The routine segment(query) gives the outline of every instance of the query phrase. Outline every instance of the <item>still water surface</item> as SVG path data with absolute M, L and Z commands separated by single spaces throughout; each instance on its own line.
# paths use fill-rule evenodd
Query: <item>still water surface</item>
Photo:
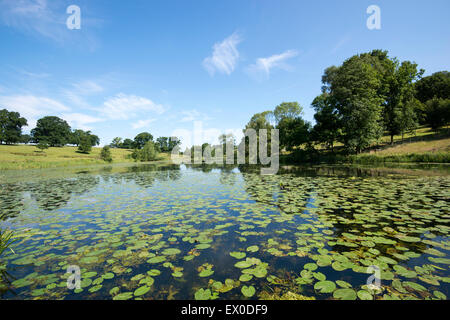
M 323 166 L 302 168 L 286 167 L 276 176 L 261 176 L 258 169 L 202 166 L 190 167 L 183 166 L 124 165 L 116 166 L 67 169 L 12 171 L 0 173 L 0 210 L 6 217 L 0 226 L 14 230 L 19 240 L 1 258 L 6 265 L 0 284 L 0 298 L 5 299 L 296 299 L 304 298 L 327 299 L 447 299 L 449 294 L 450 171 L 445 167 L 366 168 Z M 78 266 L 81 271 L 81 289 L 67 289 L 68 266 Z M 380 290 L 366 284 L 374 270 L 379 270 Z

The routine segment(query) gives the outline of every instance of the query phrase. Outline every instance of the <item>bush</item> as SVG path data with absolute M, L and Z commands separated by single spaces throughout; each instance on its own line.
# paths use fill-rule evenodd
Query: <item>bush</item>
M 141 150 L 135 149 L 132 153 L 131 157 L 137 161 L 152 161 L 157 159 L 158 152 L 157 151 L 155 145 L 152 141 L 148 141 Z
M 110 148 L 109 146 L 104 146 L 101 151 L 100 158 L 101 156 L 101 159 L 107 162 L 111 162 L 113 161 L 111 153 Z
M 49 147 L 48 143 L 44 141 L 39 142 L 36 146 L 42 153 L 43 151 L 44 150 L 49 148 Z
M 87 137 L 83 137 L 81 140 L 80 144 L 78 148 L 78 151 L 84 153 L 89 153 L 92 149 L 92 144 L 89 138 Z

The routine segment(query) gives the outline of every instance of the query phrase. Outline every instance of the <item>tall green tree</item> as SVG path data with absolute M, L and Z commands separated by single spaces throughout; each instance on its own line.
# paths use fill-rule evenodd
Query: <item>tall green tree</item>
M 134 141 L 128 138 L 126 138 L 121 145 L 120 148 L 128 149 L 132 149 L 134 146 Z
M 110 145 L 113 148 L 120 148 L 122 144 L 122 138 L 118 137 L 115 137 L 112 141 Z
M 450 124 L 450 99 L 442 99 L 437 97 L 427 101 L 425 105 L 426 122 L 432 129 L 436 131 L 442 127 Z
M 160 137 L 156 139 L 156 144 L 161 152 L 165 152 L 169 151 L 169 138 L 167 137 Z
M 11 144 L 21 142 L 22 127 L 27 125 L 27 120 L 19 115 L 21 113 L 9 111 L 5 109 L 2 110 L 0 110 L 0 145 L 4 142 L 7 144 Z
M 146 132 L 141 132 L 143 133 L 139 133 L 134 139 L 135 147 L 138 149 L 142 149 L 146 144 L 148 142 L 153 140 L 153 136 L 150 133 Z
M 393 142 L 394 135 L 401 134 L 402 138 L 405 132 L 411 131 L 417 127 L 418 123 L 417 121 L 416 110 L 419 103 L 415 97 L 414 82 L 419 79 L 423 72 L 423 70 L 417 70 L 417 64 L 407 61 L 403 61 L 400 66 L 397 60 L 393 60 L 394 67 L 389 74 L 384 76 L 388 82 L 389 88 L 386 96 L 384 110 L 383 114 L 385 127 L 391 138 L 391 145 Z
M 53 116 L 48 116 L 38 120 L 35 128 L 31 130 L 31 134 L 34 142 L 38 143 L 42 141 L 46 141 L 51 147 L 56 147 L 63 146 L 70 142 L 71 134 L 71 129 L 67 122 L 59 117 Z
M 289 117 L 283 118 L 278 122 L 277 128 L 279 131 L 279 143 L 280 147 L 290 151 L 294 149 L 294 147 L 299 146 L 305 143 L 309 142 L 310 134 L 310 124 L 304 120 L 299 116 L 293 118 Z
M 337 110 L 332 102 L 330 102 L 330 98 L 329 93 L 325 92 L 313 99 L 312 105 L 315 111 L 314 117 L 315 121 L 315 124 L 311 132 L 311 140 L 324 144 L 334 152 L 334 145 L 336 141 L 340 140 L 341 130 L 341 123 L 339 115 Z
M 309 141 L 309 134 L 310 124 L 304 121 L 301 117 L 303 109 L 298 102 L 284 102 L 276 106 L 272 114 L 277 128 L 279 131 L 279 143 L 280 147 L 289 150 L 293 150 L 293 148 Z
M 446 71 L 442 71 L 431 74 L 430 76 L 424 77 L 418 81 L 415 86 L 417 99 L 423 103 L 425 103 L 433 98 L 450 99 L 450 72 Z
M 284 119 L 288 118 L 289 119 L 293 119 L 301 116 L 303 109 L 298 102 L 284 102 L 277 106 L 276 106 L 274 111 L 273 112 L 273 116 L 276 123 L 277 124 Z
M 100 141 L 100 140 L 98 136 L 91 133 L 91 131 L 85 131 L 78 129 L 77 129 L 72 132 L 69 143 L 74 145 L 79 146 L 81 142 L 84 138 L 86 138 L 90 141 L 91 145 L 92 146 L 99 145 Z
M 385 91 L 381 74 L 376 68 L 380 53 L 379 51 L 375 51 L 370 54 L 356 55 L 348 59 L 339 67 L 333 67 L 326 70 L 330 71 L 323 79 L 330 82 L 324 83 L 324 91 L 330 94 L 330 100 L 338 112 L 341 119 L 341 126 L 342 132 L 341 139 L 345 146 L 350 151 L 359 153 L 381 137 L 383 133 L 382 112 L 383 111 L 382 104 L 385 99 L 381 93 Z

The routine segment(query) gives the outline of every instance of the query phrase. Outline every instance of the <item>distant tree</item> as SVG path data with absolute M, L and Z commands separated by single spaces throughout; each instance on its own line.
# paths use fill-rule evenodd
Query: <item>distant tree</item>
M 160 137 L 156 139 L 156 145 L 159 149 L 161 152 L 165 152 L 169 151 L 169 138 L 167 137 Z
M 313 100 L 312 105 L 315 111 L 314 118 L 315 120 L 315 124 L 311 132 L 311 140 L 327 145 L 334 153 L 334 144 L 340 137 L 341 132 L 339 115 L 334 105 L 330 102 L 330 98 L 328 93 L 324 92 Z
M 101 151 L 100 158 L 101 156 L 101 159 L 107 162 L 111 162 L 113 161 L 110 148 L 109 146 L 104 146 Z
M 417 99 L 423 103 L 425 103 L 433 98 L 450 99 L 450 72 L 446 71 L 443 71 L 434 73 L 430 76 L 424 77 L 418 81 L 415 85 Z
M 288 117 L 281 119 L 276 128 L 279 130 L 279 143 L 280 147 L 290 151 L 295 147 L 303 144 L 309 142 L 310 137 L 310 124 L 302 119 L 300 116 L 292 118 Z
M 81 142 L 81 140 L 85 133 L 83 130 L 76 129 L 71 133 L 69 143 L 74 145 L 79 146 Z
M 120 147 L 126 149 L 132 149 L 134 146 L 134 141 L 130 139 L 128 139 L 128 138 L 124 140 Z
M 48 143 L 45 141 L 40 141 L 36 146 L 42 153 L 43 151 L 44 150 L 49 148 L 49 147 Z
M 434 98 L 443 99 L 450 99 L 450 72 L 446 71 L 443 71 L 434 73 L 430 76 L 424 77 L 415 83 L 416 98 L 422 103 L 420 104 L 416 104 L 416 113 L 420 124 L 427 124 L 426 107 L 427 102 Z
M 301 117 L 303 109 L 298 102 L 284 102 L 277 106 L 276 106 L 272 114 L 276 124 L 276 127 L 279 131 L 279 139 L 280 147 L 288 150 L 292 150 L 296 146 L 303 144 L 309 140 L 309 123 L 305 122 Z
M 79 151 L 83 153 L 89 153 L 92 149 L 92 144 L 91 139 L 87 136 L 83 136 L 79 145 L 78 150 Z
M 425 112 L 426 116 L 426 123 L 431 126 L 432 129 L 436 131 L 442 127 L 450 124 L 450 99 L 433 98 L 426 102 Z
M 118 137 L 115 137 L 112 141 L 110 145 L 113 148 L 120 148 L 122 143 L 122 138 Z
M 31 142 L 32 141 L 32 137 L 30 135 L 26 134 L 22 134 L 20 140 L 21 143 L 27 144 Z
M 89 132 L 91 131 L 86 132 L 89 134 L 89 138 L 91 142 L 91 145 L 94 146 L 98 146 L 100 143 L 100 138 L 96 135 Z
M 264 111 L 266 112 L 258 113 L 254 114 L 250 120 L 245 127 L 244 131 L 247 129 L 252 129 L 256 130 L 265 129 L 272 129 L 274 128 L 272 124 L 270 122 L 271 117 L 273 117 L 273 115 L 272 111 Z
M 156 160 L 158 153 L 156 149 L 155 144 L 153 141 L 148 141 L 144 146 L 142 149 L 135 149 L 132 154 L 132 156 L 135 160 L 142 161 L 151 161 Z
M 135 147 L 138 149 L 142 149 L 145 145 L 148 142 L 153 140 L 153 136 L 149 133 L 147 132 L 143 132 L 139 134 L 134 138 Z
M 181 140 L 177 137 L 173 136 L 174 137 L 169 137 L 168 146 L 168 151 L 171 152 L 172 152 L 173 149 L 181 144 Z
M 275 120 L 276 124 L 277 124 L 284 119 L 293 119 L 298 117 L 301 116 L 303 109 L 298 102 L 284 102 L 277 106 L 273 112 L 273 116 Z
M 86 137 L 90 142 L 92 147 L 93 146 L 97 145 L 101 142 L 98 136 L 91 133 L 91 131 L 85 131 L 77 129 L 73 131 L 70 138 L 69 143 L 74 145 L 79 146 L 82 140 Z
M 234 146 L 236 142 L 234 135 L 231 133 L 227 134 L 221 134 L 218 138 L 219 141 L 221 145 L 225 148 L 225 145 L 228 143 Z
M 21 141 L 22 127 L 27 125 L 27 120 L 19 115 L 21 114 L 17 112 L 11 112 L 5 109 L 0 110 L 0 145 L 4 142 L 7 144 L 11 144 L 16 143 Z
M 51 147 L 56 147 L 63 146 L 70 142 L 71 135 L 71 131 L 70 127 L 66 121 L 57 117 L 53 116 L 48 116 L 38 120 L 36 126 L 37 127 L 30 131 L 34 142 L 38 143 L 42 141 L 46 141 Z

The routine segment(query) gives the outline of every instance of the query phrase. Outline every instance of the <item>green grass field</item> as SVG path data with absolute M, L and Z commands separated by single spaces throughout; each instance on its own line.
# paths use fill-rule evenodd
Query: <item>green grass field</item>
M 35 146 L 29 145 L 0 145 L 0 170 L 38 168 L 64 167 L 71 166 L 86 165 L 107 163 L 100 158 L 101 147 L 93 147 L 89 154 L 85 154 L 77 152 L 77 147 L 52 147 L 41 152 Z M 111 149 L 113 163 L 132 162 L 134 160 L 128 157 L 131 153 L 131 150 L 123 149 Z M 165 154 L 161 154 L 161 158 L 167 158 Z
M 52 147 L 42 152 L 33 145 L 0 145 L 0 170 L 18 169 L 64 167 L 97 164 L 102 164 L 107 163 L 100 158 L 101 147 L 93 147 L 91 152 L 87 154 L 77 152 L 77 147 L 72 147 L 68 146 L 62 147 Z M 113 159 L 113 163 L 118 163 L 135 162 L 130 157 L 132 150 L 124 149 L 117 149 L 111 148 L 111 154 Z M 160 161 L 169 161 L 171 155 L 164 153 L 160 153 L 157 160 Z

